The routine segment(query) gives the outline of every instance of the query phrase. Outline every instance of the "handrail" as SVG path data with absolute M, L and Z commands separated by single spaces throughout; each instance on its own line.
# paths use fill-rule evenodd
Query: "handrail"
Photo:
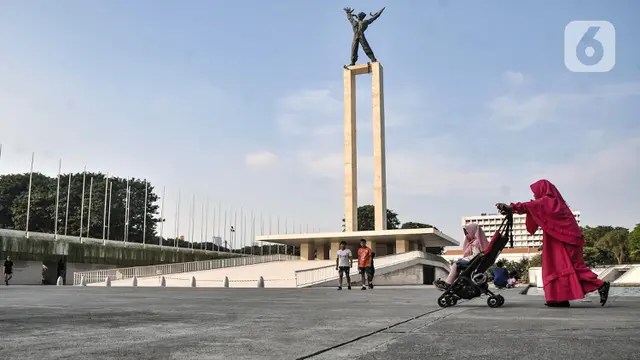
M 296 287 L 302 287 L 317 284 L 339 278 L 335 270 L 335 264 L 315 268 L 299 270 L 295 271 L 296 281 Z M 421 258 L 442 263 L 447 269 L 451 265 L 441 256 L 416 250 L 408 252 L 378 257 L 375 258 L 376 269 L 379 269 L 399 264 L 411 260 Z M 351 270 L 350 275 L 354 276 L 358 275 L 358 269 L 355 265 Z
M 74 272 L 74 285 L 84 285 L 104 281 L 108 278 L 112 280 L 122 280 L 126 279 L 156 276 L 208 270 L 230 267 L 252 265 L 276 261 L 299 260 L 298 256 L 278 254 L 272 255 L 244 257 L 239 257 L 211 260 L 206 260 L 182 263 L 167 264 L 135 267 L 98 270 L 79 272 Z

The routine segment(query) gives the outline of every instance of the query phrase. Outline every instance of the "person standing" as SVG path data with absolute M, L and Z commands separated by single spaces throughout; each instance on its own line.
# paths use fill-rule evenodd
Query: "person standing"
M 362 286 L 361 290 L 367 290 L 367 281 L 370 277 L 372 269 L 371 268 L 372 250 L 366 246 L 366 239 L 361 239 L 360 243 L 360 247 L 358 250 L 358 264 L 360 276 L 361 276 Z M 369 286 L 371 289 L 372 287 L 370 284 Z
M 352 260 L 353 258 L 351 250 L 346 248 L 346 242 L 341 240 L 339 249 L 336 253 L 336 269 L 339 273 L 339 283 L 338 290 L 342 290 L 343 281 L 343 277 L 346 276 L 348 290 L 351 290 L 351 286 L 350 271 L 352 267 Z
M 501 202 L 495 205 L 502 212 L 509 210 L 516 214 L 526 214 L 526 227 L 529 234 L 534 234 L 539 227 L 543 230 L 542 272 L 544 293 L 547 307 L 570 307 L 569 301 L 582 299 L 586 294 L 597 290 L 599 294 L 601 307 L 606 304 L 611 283 L 600 280 L 597 275 L 585 265 L 583 249 L 586 243 L 580 228 L 571 210 L 556 187 L 549 180 L 542 179 L 530 185 L 535 199 L 528 202 L 506 204 Z
M 375 252 L 372 252 L 371 255 L 371 262 L 369 267 L 370 269 L 368 275 L 368 285 L 369 289 L 374 289 L 373 280 L 375 273 L 375 268 L 374 264 Z
M 10 256 L 7 256 L 7 257 L 3 265 L 3 269 L 4 279 L 5 285 L 8 286 L 9 285 L 9 281 L 12 277 L 12 269 L 14 264 L 13 263 Z

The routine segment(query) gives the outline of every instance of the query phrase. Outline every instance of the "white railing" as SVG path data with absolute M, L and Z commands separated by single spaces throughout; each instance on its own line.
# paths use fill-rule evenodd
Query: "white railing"
M 442 263 L 444 268 L 449 269 L 450 265 L 445 259 L 438 255 L 427 253 L 420 251 L 412 251 L 403 253 L 377 257 L 374 260 L 376 271 L 379 269 L 400 264 L 415 259 L 425 259 Z M 295 271 L 296 283 L 296 287 L 303 287 L 317 284 L 333 280 L 338 279 L 338 275 L 334 264 L 317 268 L 301 270 Z M 357 258 L 354 258 L 354 264 L 349 275 L 354 276 L 358 275 Z
M 83 272 L 74 272 L 74 285 L 81 285 L 84 276 L 85 284 L 101 282 L 105 281 L 107 277 L 112 280 L 122 280 L 126 279 L 156 276 L 208 270 L 230 267 L 252 265 L 276 261 L 299 260 L 298 256 L 279 254 L 272 255 L 245 257 L 239 257 L 222 259 L 198 261 L 183 263 L 168 264 L 112 269 L 87 271 Z

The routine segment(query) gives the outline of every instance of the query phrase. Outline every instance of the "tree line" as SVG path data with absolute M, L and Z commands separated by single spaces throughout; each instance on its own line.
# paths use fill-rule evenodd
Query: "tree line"
M 38 173 L 32 173 L 31 195 L 29 200 L 29 173 L 0 175 L 0 228 L 19 230 L 26 230 L 27 220 L 27 208 L 29 208 L 28 230 L 33 232 L 54 233 L 57 225 L 57 234 L 63 235 L 101 238 L 108 233 L 110 240 L 124 240 L 126 223 L 125 214 L 127 207 L 127 183 L 129 187 L 129 219 L 127 241 L 142 243 L 145 232 L 147 241 L 152 242 L 156 235 L 156 228 L 161 219 L 157 216 L 159 207 L 155 204 L 158 198 L 153 185 L 139 179 L 128 179 L 117 177 L 108 177 L 104 174 L 91 172 L 61 174 L 58 196 L 58 178 Z M 143 229 L 145 213 L 145 186 L 147 186 L 146 217 L 146 228 Z
M 29 200 L 30 173 L 0 175 L 0 229 L 26 230 L 27 220 L 27 208 L 29 208 L 29 231 L 53 234 L 57 231 L 58 235 L 78 236 L 102 239 L 104 235 L 107 240 L 124 241 L 142 243 L 172 247 L 190 248 L 251 254 L 299 254 L 299 249 L 273 244 L 247 245 L 242 248 L 231 249 L 226 240 L 221 246 L 208 242 L 190 242 L 181 237 L 160 237 L 158 233 L 160 223 L 164 221 L 159 215 L 158 196 L 153 185 L 145 180 L 132 178 L 110 177 L 102 173 L 88 172 L 60 174 L 58 195 L 58 176 L 52 177 L 39 173 L 33 173 L 31 177 L 31 192 Z M 127 194 L 128 192 L 128 228 L 126 222 Z M 146 228 L 145 225 L 145 186 L 146 188 Z

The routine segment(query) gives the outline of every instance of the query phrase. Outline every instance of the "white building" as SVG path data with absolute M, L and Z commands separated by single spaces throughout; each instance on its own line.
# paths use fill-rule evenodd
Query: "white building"
M 533 235 L 531 235 L 527 232 L 525 223 L 526 215 L 514 215 L 513 236 L 514 234 L 514 248 L 539 247 L 542 243 L 542 230 L 540 229 Z M 489 239 L 498 229 L 504 218 L 504 216 L 496 213 L 491 214 L 487 213 L 483 213 L 478 216 L 466 216 L 462 218 L 462 224 L 463 226 L 470 223 L 478 223 L 482 228 Z M 573 211 L 573 214 L 579 225 L 580 221 L 580 211 Z

